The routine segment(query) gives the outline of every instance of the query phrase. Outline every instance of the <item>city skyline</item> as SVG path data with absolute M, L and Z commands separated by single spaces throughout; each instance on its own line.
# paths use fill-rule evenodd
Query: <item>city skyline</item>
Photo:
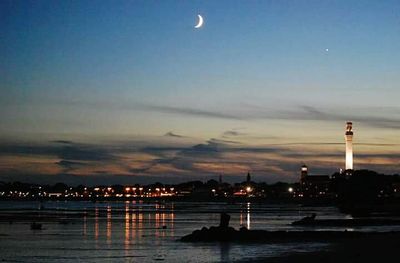
M 1 17 L 0 66 L 2 70 L 0 106 L 1 117 L 0 136 L 0 181 L 89 183 L 170 182 L 216 179 L 219 174 L 234 182 L 250 170 L 255 181 L 297 181 L 299 165 L 306 163 L 314 173 L 331 174 L 344 167 L 345 149 L 343 134 L 345 121 L 352 121 L 355 127 L 354 150 L 354 169 L 369 169 L 388 174 L 400 173 L 399 133 L 400 125 L 398 100 L 400 96 L 399 83 L 400 56 L 398 50 L 400 39 L 400 3 L 396 1 L 338 1 L 328 2 L 312 1 L 188 2 L 118 1 L 114 3 L 83 1 L 71 2 L 33 1 L 1 1 Z M 204 19 L 203 27 L 195 29 L 199 13 Z

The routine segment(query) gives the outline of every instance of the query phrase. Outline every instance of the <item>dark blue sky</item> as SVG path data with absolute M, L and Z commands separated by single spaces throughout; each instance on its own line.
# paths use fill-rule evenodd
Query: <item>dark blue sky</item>
M 198 143 L 208 145 L 212 139 L 225 140 L 249 147 L 269 147 L 276 144 L 329 142 L 342 143 L 343 124 L 348 120 L 354 120 L 359 143 L 387 145 L 383 148 L 360 146 L 359 153 L 376 154 L 376 158 L 363 163 L 378 163 L 386 168 L 390 162 L 378 154 L 397 154 L 396 149 L 390 148 L 398 139 L 399 125 L 400 9 L 400 1 L 5 1 L 0 1 L 0 102 L 1 122 L 0 133 L 5 143 L 14 144 L 22 142 L 47 144 L 51 141 L 61 139 L 85 144 L 115 147 L 115 141 L 135 142 L 129 161 L 112 156 L 113 166 L 104 169 L 106 174 L 120 173 L 147 176 L 214 174 L 224 169 L 201 156 L 189 167 L 157 164 L 159 169 L 125 170 L 126 166 L 153 161 L 161 156 L 142 152 L 140 147 L 153 146 L 155 141 L 169 147 L 178 143 L 190 148 Z M 246 163 L 238 165 L 236 171 L 256 170 L 265 178 L 276 178 L 276 174 L 291 176 L 297 172 L 297 165 L 303 161 L 312 162 L 309 157 L 293 158 L 258 154 L 260 162 L 252 164 L 253 154 Z M 61 172 L 57 170 L 61 157 L 51 154 L 50 163 L 56 164 L 53 173 L 93 173 L 83 165 Z M 0 162 L 4 174 L 12 170 L 21 154 L 8 153 Z M 326 147 L 302 146 L 290 150 L 296 153 L 306 151 L 314 153 L 327 151 Z M 333 171 L 339 168 L 342 161 L 339 157 L 334 164 L 320 165 L 320 171 Z M 238 155 L 228 152 L 218 162 L 237 162 Z M 197 14 L 202 14 L 205 22 L 202 28 L 196 30 Z M 341 145 L 328 151 L 335 155 L 341 154 Z M 187 151 L 172 151 L 167 154 L 183 156 Z M 391 165 L 387 171 L 398 171 L 398 166 Z M 266 164 L 264 159 L 273 158 L 274 162 Z M 183 135 L 185 137 L 163 136 L 165 134 Z M 176 142 L 177 138 L 185 138 L 183 142 Z M 39 158 L 28 154 L 24 158 Z M 68 161 L 80 161 L 70 157 Z

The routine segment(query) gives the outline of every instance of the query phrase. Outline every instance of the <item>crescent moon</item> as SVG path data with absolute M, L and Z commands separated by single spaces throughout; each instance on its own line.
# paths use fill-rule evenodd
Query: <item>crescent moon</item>
M 202 27 L 202 26 L 204 22 L 203 17 L 200 15 L 198 15 L 198 20 L 199 18 L 198 23 L 195 27 L 196 29 Z

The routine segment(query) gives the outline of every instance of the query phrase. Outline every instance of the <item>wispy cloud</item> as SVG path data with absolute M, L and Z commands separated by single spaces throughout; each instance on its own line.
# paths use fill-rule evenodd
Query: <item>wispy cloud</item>
M 244 136 L 248 134 L 232 129 L 234 130 L 229 130 L 224 132 L 222 135 L 223 138 L 235 137 Z
M 56 163 L 56 164 L 63 168 L 63 172 L 66 173 L 73 171 L 75 169 L 85 166 L 86 164 L 82 162 L 73 161 L 65 160 L 61 160 L 57 162 Z
M 70 160 L 93 161 L 103 161 L 110 160 L 114 158 L 112 154 L 107 150 L 103 148 L 97 146 L 81 144 L 77 144 L 71 142 L 53 145 L 19 144 L 20 143 L 12 144 L 9 143 L 0 145 L 0 155 L 44 155 L 42 156 L 52 155 L 57 157 L 61 159 Z
M 214 111 L 209 109 L 205 110 L 187 107 L 157 106 L 158 105 L 142 105 L 141 109 L 173 114 L 184 115 L 194 117 L 200 117 L 217 118 L 231 120 L 258 120 L 262 119 L 281 120 L 305 120 L 328 121 L 344 121 L 349 120 L 371 126 L 381 128 L 400 129 L 400 118 L 386 116 L 395 116 L 399 109 L 391 107 L 384 110 L 374 112 L 375 115 L 368 114 L 360 108 L 354 107 L 352 108 L 346 107 L 346 109 L 334 108 L 322 108 L 306 105 L 299 105 L 294 107 L 282 109 L 278 108 L 274 109 L 267 108 L 255 105 L 249 105 L 240 108 L 240 112 L 236 107 L 229 110 Z M 225 131 L 224 136 L 238 136 L 243 134 L 235 130 Z
M 226 119 L 232 119 L 236 120 L 241 119 L 240 117 L 236 116 L 226 113 L 216 111 L 212 111 L 199 109 L 184 107 L 163 106 L 151 105 L 143 105 L 142 108 L 146 110 L 154 111 L 164 113 L 176 114 L 183 115 L 201 117 L 213 118 Z
M 73 144 L 73 142 L 72 141 L 64 140 L 53 140 L 55 141 L 51 141 L 55 143 L 66 144 Z
M 295 113 L 288 114 L 289 119 L 296 118 L 308 120 L 322 120 L 327 121 L 331 120 L 338 121 L 350 120 L 354 122 L 364 123 L 371 126 L 383 128 L 389 128 L 400 129 L 400 118 L 389 118 L 384 115 L 382 116 L 373 116 L 370 114 L 366 115 L 362 113 L 357 114 L 353 113 L 351 109 L 347 109 L 347 113 L 340 113 L 340 108 L 334 111 L 332 111 L 319 109 L 315 107 L 301 105 L 300 108 L 302 110 Z M 339 113 L 333 113 L 338 111 Z
M 186 136 L 180 135 L 175 133 L 171 131 L 168 132 L 163 135 L 166 137 L 181 138 L 187 138 Z
M 344 121 L 349 120 L 373 127 L 387 129 L 400 129 L 400 118 L 398 117 L 400 112 L 400 107 L 365 107 L 352 105 L 330 106 L 325 107 L 321 106 L 297 104 L 297 105 L 282 105 L 275 107 L 246 103 L 235 105 L 220 107 L 200 108 L 183 106 L 161 105 L 146 103 L 135 103 L 119 101 L 114 103 L 104 101 L 100 102 L 83 101 L 85 102 L 78 102 L 86 107 L 118 110 L 149 111 L 175 115 L 202 118 L 208 118 L 226 120 L 251 121 L 254 120 L 279 120 L 294 121 L 298 120 L 317 121 Z M 229 137 L 245 135 L 241 132 L 233 129 L 226 132 L 223 136 Z M 62 102 L 57 102 L 58 105 Z

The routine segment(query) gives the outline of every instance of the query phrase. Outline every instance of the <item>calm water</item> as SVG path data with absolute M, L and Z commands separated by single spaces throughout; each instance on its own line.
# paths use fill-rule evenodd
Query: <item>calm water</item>
M 219 211 L 227 211 L 231 216 L 231 226 L 237 228 L 245 226 L 251 229 L 284 230 L 304 230 L 288 225 L 293 221 L 314 212 L 321 218 L 346 218 L 347 216 L 338 212 L 335 207 L 303 207 L 296 205 L 277 205 L 242 203 L 238 204 L 181 202 L 149 203 L 137 201 L 117 202 L 46 202 L 41 216 L 45 221 L 42 230 L 30 230 L 30 220 L 14 219 L 12 224 L 6 221 L 0 222 L 0 260 L 8 262 L 150 262 L 158 261 L 171 262 L 220 262 L 243 261 L 261 257 L 276 256 L 295 251 L 307 251 L 319 249 L 327 249 L 329 244 L 303 244 L 299 243 L 279 244 L 212 244 L 202 243 L 198 244 L 184 243 L 177 241 L 180 237 L 204 226 L 219 225 Z M 23 217 L 39 206 L 38 202 L 0 202 L 0 213 L 7 214 L 23 213 L 19 218 Z M 47 216 L 56 213 L 62 216 L 56 220 L 46 220 Z M 76 216 L 83 211 L 87 212 L 85 216 Z

